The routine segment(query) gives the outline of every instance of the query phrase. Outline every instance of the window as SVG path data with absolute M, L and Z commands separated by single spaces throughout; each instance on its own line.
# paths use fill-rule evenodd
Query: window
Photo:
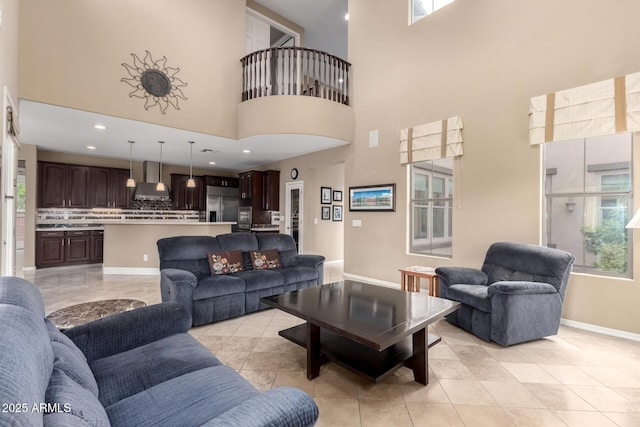
M 631 277 L 631 232 L 624 228 L 629 219 L 632 208 L 632 134 L 618 134 L 608 136 L 550 143 L 544 145 L 546 175 L 545 184 L 546 216 L 546 245 L 569 251 L 576 256 L 574 271 L 615 276 Z
M 410 18 L 411 18 L 410 23 L 412 24 L 426 16 L 447 5 L 453 2 L 455 0 L 410 0 L 411 15 Z
M 414 163 L 410 166 L 410 186 L 411 190 L 409 211 L 410 215 L 410 231 L 409 252 L 413 254 L 445 256 L 450 257 L 452 253 L 452 211 L 453 189 L 453 158 L 449 157 L 437 160 Z

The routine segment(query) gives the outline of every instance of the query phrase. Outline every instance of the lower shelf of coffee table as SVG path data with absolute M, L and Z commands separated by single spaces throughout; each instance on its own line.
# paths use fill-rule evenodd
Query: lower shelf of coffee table
M 326 329 L 320 328 L 320 350 L 323 363 L 330 361 L 335 363 L 361 375 L 375 382 L 380 382 L 390 375 L 396 370 L 405 365 L 411 368 L 411 358 L 413 354 L 412 337 L 408 337 L 396 344 L 382 351 L 377 351 Z M 307 324 L 302 324 L 279 332 L 279 335 L 306 349 Z M 439 342 L 441 338 L 432 334 L 428 339 L 428 349 Z

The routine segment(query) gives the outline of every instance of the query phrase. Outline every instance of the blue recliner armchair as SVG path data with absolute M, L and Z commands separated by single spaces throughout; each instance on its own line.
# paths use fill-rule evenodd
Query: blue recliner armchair
M 572 254 L 561 250 L 540 246 L 518 243 L 500 242 L 492 244 L 488 250 L 481 270 L 457 267 L 440 267 L 435 270 L 439 277 L 440 297 L 460 302 L 460 308 L 446 317 L 449 322 L 460 327 L 486 341 L 493 341 L 505 346 L 557 334 L 561 316 L 562 306 L 569 277 L 575 258 Z

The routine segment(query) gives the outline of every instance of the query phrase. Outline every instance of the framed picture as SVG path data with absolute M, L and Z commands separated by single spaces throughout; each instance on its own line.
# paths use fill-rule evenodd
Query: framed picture
M 332 216 L 333 221 L 342 221 L 343 207 L 342 205 L 333 205 L 333 218 Z
M 331 195 L 332 189 L 329 187 L 321 187 L 321 204 L 331 204 Z
M 337 190 L 333 190 L 333 194 L 332 199 L 334 202 L 342 202 L 342 191 Z
M 395 211 L 395 184 L 384 184 L 382 185 L 361 186 L 355 187 L 349 187 L 349 211 Z
M 330 220 L 331 218 L 330 216 L 331 214 L 330 210 L 331 212 L 330 206 L 322 206 L 322 210 L 321 219 L 324 220 Z

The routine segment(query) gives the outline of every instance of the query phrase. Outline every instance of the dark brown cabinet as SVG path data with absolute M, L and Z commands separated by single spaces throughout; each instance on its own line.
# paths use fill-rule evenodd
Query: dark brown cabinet
M 262 209 L 263 185 L 263 172 L 259 171 L 250 171 L 239 174 L 239 182 L 240 206 L 253 206 L 254 209 Z
M 204 184 L 202 176 L 193 176 L 195 183 L 195 188 L 188 188 L 187 183 L 190 175 L 175 174 L 171 174 L 171 183 L 172 201 L 173 209 L 180 210 L 204 210 L 205 203 L 204 200 Z
M 239 179 L 234 177 L 230 177 L 212 176 L 207 175 L 203 177 L 205 186 L 211 186 L 226 187 L 239 188 Z
M 42 231 L 36 232 L 36 267 L 41 268 L 67 265 L 84 264 L 94 262 L 102 262 L 102 247 L 103 243 L 102 234 L 93 236 L 92 233 L 103 233 L 102 229 L 98 231 L 80 230 L 71 230 L 67 231 Z
M 263 186 L 262 209 L 268 211 L 275 211 L 279 210 L 279 183 L 280 171 L 272 170 L 268 170 L 263 173 Z
M 129 208 L 130 189 L 126 187 L 126 183 L 129 176 L 129 171 L 125 169 L 91 167 L 90 171 L 89 190 L 91 207 L 114 208 Z
M 126 186 L 129 172 L 125 169 L 106 168 L 47 162 L 38 162 L 38 208 L 92 208 L 97 207 L 110 208 L 125 208 L 129 207 L 130 191 Z
M 90 168 L 85 166 L 43 162 L 39 162 L 38 179 L 38 207 L 43 208 L 87 208 L 91 207 L 89 188 L 89 182 Z

